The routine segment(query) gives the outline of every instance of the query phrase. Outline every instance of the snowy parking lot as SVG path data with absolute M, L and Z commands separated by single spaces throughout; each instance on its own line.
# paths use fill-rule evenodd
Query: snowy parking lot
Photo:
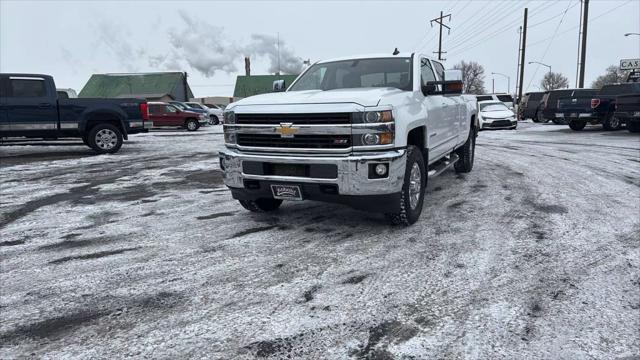
M 252 214 L 240 207 L 223 184 L 216 153 L 223 141 L 219 125 L 191 133 L 181 130 L 166 130 L 132 136 L 118 154 L 95 156 L 77 140 L 45 142 L 26 147 L 20 141 L 0 147 L 1 176 L 0 183 L 0 358 L 32 357 L 61 358 L 119 358 L 125 356 L 156 358 L 364 358 L 387 359 L 459 358 L 620 358 L 640 353 L 640 137 L 626 131 L 606 132 L 595 126 L 579 132 L 551 124 L 520 123 L 517 131 L 483 131 L 478 138 L 475 168 L 471 173 L 457 176 L 452 169 L 429 181 L 422 218 L 409 228 L 389 226 L 382 215 L 359 212 L 343 206 L 313 202 L 285 203 L 277 213 Z

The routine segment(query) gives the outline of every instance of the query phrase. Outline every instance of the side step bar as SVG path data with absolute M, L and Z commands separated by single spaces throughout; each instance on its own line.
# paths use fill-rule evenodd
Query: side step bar
M 446 157 L 430 167 L 427 174 L 428 177 L 433 177 L 437 176 L 447 169 L 455 164 L 459 159 L 458 154 L 453 154 L 446 158 Z

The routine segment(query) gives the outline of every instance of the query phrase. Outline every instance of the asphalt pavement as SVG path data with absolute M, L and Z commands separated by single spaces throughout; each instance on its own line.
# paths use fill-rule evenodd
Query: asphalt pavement
M 272 214 L 251 214 L 234 201 L 223 184 L 216 153 L 223 141 L 220 125 L 193 132 L 166 130 L 131 136 L 117 155 L 95 155 L 77 140 L 27 142 L 10 140 L 0 147 L 0 358 L 178 358 L 407 359 L 586 358 L 608 359 L 640 356 L 640 136 L 625 131 L 607 132 L 595 126 L 576 133 L 564 125 L 521 123 L 517 130 L 480 132 L 473 172 L 459 176 L 452 169 L 429 181 L 421 220 L 410 228 L 389 226 L 383 216 L 317 202 L 289 202 Z

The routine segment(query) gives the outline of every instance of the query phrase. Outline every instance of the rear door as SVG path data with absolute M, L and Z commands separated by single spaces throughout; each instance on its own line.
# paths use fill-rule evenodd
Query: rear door
M 27 135 L 41 131 L 50 131 L 57 130 L 58 117 L 56 100 L 58 96 L 54 93 L 49 93 L 49 89 L 44 78 L 35 76 L 9 76 L 8 83 L 8 93 L 6 99 L 6 113 L 10 123 L 11 132 L 21 132 Z

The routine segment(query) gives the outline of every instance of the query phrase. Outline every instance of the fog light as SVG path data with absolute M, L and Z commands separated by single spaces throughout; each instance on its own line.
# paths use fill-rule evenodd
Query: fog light
M 380 140 L 380 138 L 378 135 L 374 134 L 364 134 L 362 140 L 365 145 L 375 145 L 379 144 Z
M 387 171 L 387 166 L 384 164 L 379 164 L 375 166 L 375 171 L 378 176 L 382 176 L 386 175 Z

